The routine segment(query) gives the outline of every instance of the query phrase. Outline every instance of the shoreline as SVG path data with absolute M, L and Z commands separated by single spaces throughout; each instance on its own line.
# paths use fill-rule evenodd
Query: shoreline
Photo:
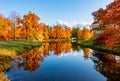
M 104 46 L 100 46 L 96 45 L 93 44 L 93 41 L 89 40 L 91 41 L 86 41 L 79 43 L 76 44 L 79 45 L 82 47 L 87 47 L 92 49 L 98 51 L 106 53 L 108 53 L 120 56 L 120 51 L 117 49 L 108 48 Z
M 22 41 L 0 41 L 0 72 L 4 72 L 8 70 L 10 69 L 8 68 L 10 68 L 12 64 L 12 60 L 16 58 L 17 55 L 19 55 L 28 50 L 33 49 L 37 47 L 40 47 L 41 45 L 41 43 L 40 42 L 36 42 Z

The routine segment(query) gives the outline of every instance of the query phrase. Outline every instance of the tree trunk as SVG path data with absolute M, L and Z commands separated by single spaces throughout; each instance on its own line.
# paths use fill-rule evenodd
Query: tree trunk
M 16 40 L 16 28 L 14 23 L 14 40 Z

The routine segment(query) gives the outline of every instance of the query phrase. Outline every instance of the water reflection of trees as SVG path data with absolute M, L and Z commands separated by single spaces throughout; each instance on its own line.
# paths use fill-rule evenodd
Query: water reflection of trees
M 18 68 L 24 67 L 25 70 L 30 71 L 36 71 L 39 67 L 40 69 L 40 62 L 45 60 L 44 59 L 44 58 L 49 55 L 50 55 L 49 53 L 50 51 L 54 51 L 55 56 L 56 55 L 60 55 L 63 52 L 71 52 L 72 50 L 71 51 L 72 47 L 74 52 L 75 51 L 80 51 L 81 49 L 81 47 L 76 45 L 74 45 L 70 43 L 43 43 L 41 47 L 39 48 L 33 49 L 28 51 L 24 53 L 23 53 L 22 57 L 17 59 L 17 64 Z M 98 71 L 103 75 L 109 79 L 106 81 L 120 81 L 120 58 L 119 56 L 115 56 L 110 54 L 103 54 L 99 52 L 93 52 L 92 56 L 91 57 L 92 61 L 93 59 L 94 64 L 94 68 Z M 88 59 L 90 57 L 91 51 L 89 48 L 82 48 L 83 50 L 85 60 L 86 59 Z
M 44 56 L 49 55 L 50 48 L 50 44 L 48 43 L 42 43 L 42 48 Z
M 72 44 L 70 43 L 51 43 L 51 49 L 54 51 L 55 55 L 59 55 L 63 52 L 70 52 L 72 47 Z
M 91 53 L 91 49 L 89 48 L 83 48 L 84 56 L 85 59 L 88 59 L 90 57 Z
M 94 63 L 95 66 L 93 67 L 103 75 L 106 77 L 107 77 L 107 81 L 120 81 L 120 56 L 117 56 L 109 54 L 105 54 L 98 52 L 94 52 L 92 57 L 91 58 L 95 64 Z
M 49 56 L 49 51 L 54 51 L 55 55 L 60 55 L 63 51 L 66 52 L 70 52 L 72 47 L 72 44 L 70 43 L 42 43 L 42 46 L 39 48 L 33 49 L 23 53 L 21 57 L 20 55 L 16 60 L 17 66 L 20 70 L 21 67 L 24 67 L 24 71 L 25 70 L 32 72 L 30 71 L 36 71 L 40 66 L 40 62 L 43 61 L 44 61 L 44 56 L 45 58 L 48 54 Z
M 57 55 L 59 55 L 63 52 L 70 52 L 72 47 L 72 44 L 70 42 L 66 43 L 56 42 L 58 43 L 42 43 L 43 48 L 44 52 L 43 50 L 44 55 L 48 55 L 49 53 L 49 51 L 55 51 L 53 52 Z
M 38 48 L 27 51 L 22 54 L 22 56 L 21 56 L 16 59 L 18 69 L 19 68 L 24 67 L 24 70 L 31 71 L 36 71 L 39 67 L 40 69 L 40 62 L 45 60 L 44 59 L 44 58 L 49 55 L 50 51 L 53 51 L 55 55 L 61 55 L 63 51 L 65 54 L 72 51 L 72 43 L 68 42 L 64 43 L 58 42 L 56 43 L 42 43 L 42 46 Z M 84 56 L 85 59 L 89 58 L 90 54 L 91 54 L 90 51 L 92 51 L 88 48 L 83 48 Z M 81 47 L 76 45 L 77 46 L 73 46 L 75 47 L 74 52 L 75 50 L 80 51 L 81 49 Z
M 88 59 L 90 57 L 91 53 L 91 49 L 89 48 L 82 48 L 78 45 L 76 44 L 78 43 L 73 43 L 72 46 L 73 51 L 77 51 L 80 52 L 78 51 L 83 50 L 83 55 L 85 59 Z
M 0 56 L 0 72 L 5 72 L 11 68 L 12 60 L 12 58 L 5 56 Z
M 78 53 L 81 49 L 81 47 L 76 44 L 78 43 L 72 43 L 72 47 L 73 51 L 78 51 Z
M 44 57 L 43 57 L 41 48 L 35 48 L 37 49 L 33 49 L 24 53 L 23 52 L 22 58 L 18 58 L 17 61 L 18 68 L 24 67 L 24 70 L 30 71 L 34 71 L 38 69 L 40 67 L 39 62 L 44 60 Z

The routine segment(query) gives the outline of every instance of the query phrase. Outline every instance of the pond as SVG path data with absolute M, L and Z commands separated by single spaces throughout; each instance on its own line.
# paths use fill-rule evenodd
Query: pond
M 103 53 L 92 50 L 89 48 L 81 48 L 81 47 L 71 43 L 43 43 L 41 47 L 30 50 L 24 53 L 20 56 L 19 56 L 13 61 L 11 69 L 7 72 L 5 73 L 11 81 L 120 81 L 120 58 L 119 56 L 115 56 L 111 54 L 103 54 Z

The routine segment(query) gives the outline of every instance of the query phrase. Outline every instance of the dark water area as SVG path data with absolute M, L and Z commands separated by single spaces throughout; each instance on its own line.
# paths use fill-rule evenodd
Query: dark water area
M 20 56 L 17 57 L 13 63 L 12 67 L 9 71 L 5 73 L 11 81 L 120 81 L 120 56 L 116 56 L 111 54 L 103 54 L 100 52 L 95 51 L 90 49 L 91 48 L 81 48 L 81 47 L 71 43 L 44 43 L 43 42 L 42 47 L 37 48 L 27 51 Z

